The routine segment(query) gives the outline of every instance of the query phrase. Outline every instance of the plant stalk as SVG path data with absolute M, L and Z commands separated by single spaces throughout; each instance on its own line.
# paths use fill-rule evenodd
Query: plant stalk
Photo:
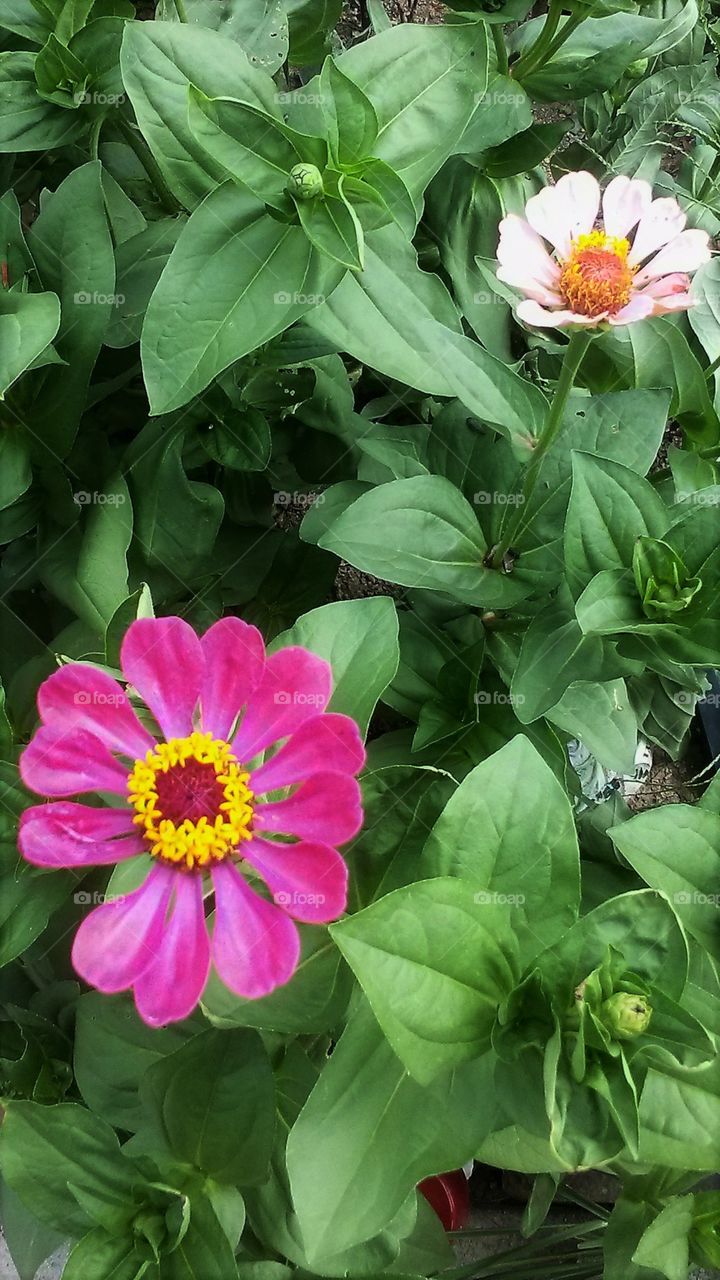
M 496 569 L 502 568 L 505 557 L 523 523 L 526 510 L 534 492 L 543 459 L 555 441 L 562 427 L 563 414 L 579 368 L 593 335 L 589 330 L 579 329 L 572 333 L 566 349 L 562 368 L 553 399 L 542 431 L 536 443 L 532 457 L 526 471 L 522 491 L 522 498 L 492 555 L 490 563 Z
M 121 118 L 118 123 L 124 137 L 140 161 L 153 184 L 164 207 L 170 214 L 176 214 L 184 211 L 183 207 L 170 190 L 155 159 L 145 141 L 127 120 Z
M 514 78 L 527 74 L 528 69 L 533 70 L 535 66 L 543 62 L 557 31 L 562 11 L 562 0 L 550 0 L 549 6 L 543 26 L 537 39 L 527 52 L 519 58 L 513 69 Z
M 492 34 L 497 60 L 499 74 L 506 75 L 509 67 L 508 53 L 502 28 L 502 24 L 495 23 L 491 25 Z

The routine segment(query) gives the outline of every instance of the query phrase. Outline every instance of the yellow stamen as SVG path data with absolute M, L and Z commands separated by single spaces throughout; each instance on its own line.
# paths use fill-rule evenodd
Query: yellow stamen
M 603 231 L 597 230 L 580 236 L 573 242 L 570 255 L 563 265 L 560 280 L 560 290 L 571 309 L 582 315 L 596 316 L 606 312 L 612 316 L 630 301 L 634 271 L 627 261 L 630 246 L 627 239 L 607 236 Z
M 159 743 L 142 759 L 137 760 L 128 778 L 129 802 L 136 811 L 133 821 L 139 826 L 153 857 L 184 870 L 191 870 L 221 861 L 252 837 L 253 794 L 248 786 L 249 774 L 242 770 L 228 743 L 206 734 L 194 732 L 187 737 Z

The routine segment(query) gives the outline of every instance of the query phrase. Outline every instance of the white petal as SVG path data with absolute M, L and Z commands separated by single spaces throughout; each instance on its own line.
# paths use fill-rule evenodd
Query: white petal
M 530 282 L 528 274 L 524 272 L 522 282 L 517 277 L 519 273 L 510 269 L 498 267 L 496 273 L 498 280 L 514 287 L 520 288 L 527 298 L 530 298 L 546 306 L 563 306 L 563 300 L 559 292 L 550 289 L 536 281 Z
M 673 312 L 688 310 L 698 304 L 699 299 L 686 292 L 680 292 L 674 294 L 654 299 L 653 315 L 661 315 Z
M 710 260 L 711 255 L 708 232 L 696 229 L 683 231 L 661 249 L 636 275 L 635 283 L 638 287 L 651 280 L 666 275 L 682 272 L 692 272 Z
M 651 254 L 676 237 L 684 229 L 686 222 L 686 215 L 673 197 L 655 199 L 640 220 L 631 250 L 628 256 L 628 263 L 634 266 L 640 264 Z
M 616 313 L 608 318 L 611 326 L 621 326 L 647 318 L 654 313 L 655 304 L 652 299 L 647 297 L 643 294 L 638 293 L 631 297 L 629 302 Z
M 516 310 L 517 317 L 525 323 L 533 327 L 565 327 L 571 325 L 581 325 L 587 327 L 595 327 L 606 318 L 607 312 L 595 317 L 584 316 L 567 309 L 562 309 L 555 311 L 547 310 L 534 301 L 527 300 L 520 303 Z
M 589 233 L 593 228 L 600 204 L 600 190 L 598 182 L 592 174 L 582 171 L 564 175 L 555 186 L 548 187 L 528 201 L 525 210 L 527 220 L 533 228 L 553 245 L 562 258 L 566 258 L 570 253 L 571 241 L 580 235 Z
M 641 291 L 645 295 L 658 299 L 678 293 L 686 292 L 690 283 L 689 275 L 680 272 L 676 272 L 654 280 L 644 286 Z
M 631 179 L 624 175 L 618 175 L 609 184 L 604 193 L 602 202 L 604 231 L 610 236 L 624 238 L 638 223 L 652 203 L 652 189 L 649 183 L 641 179 Z
M 527 285 L 542 285 L 550 289 L 558 283 L 561 268 L 552 259 L 542 239 L 528 224 L 525 220 L 516 215 L 509 215 L 500 222 L 500 239 L 497 252 L 497 257 L 505 274 L 501 277 L 505 282 L 522 289 Z

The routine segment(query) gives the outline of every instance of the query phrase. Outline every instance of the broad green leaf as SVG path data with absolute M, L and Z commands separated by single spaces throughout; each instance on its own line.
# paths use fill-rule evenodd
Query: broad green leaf
M 674 1198 L 665 1206 L 643 1234 L 633 1256 L 633 1261 L 643 1268 L 655 1268 L 669 1280 L 687 1280 L 690 1257 L 688 1237 L 693 1225 L 694 1196 L 687 1195 Z
M 78 1001 L 74 1051 L 74 1070 L 79 1089 L 88 1106 L 118 1128 L 133 1132 L 141 1126 L 143 1114 L 139 1094 L 139 1085 L 145 1071 L 159 1059 L 180 1047 L 193 1032 L 193 1028 L 185 1024 L 152 1030 L 140 1019 L 131 1000 L 125 997 L 108 998 L 97 992 L 88 992 Z
M 163 413 L 186 404 L 228 366 L 274 337 L 325 298 L 342 278 L 343 269 L 316 252 L 299 227 L 274 220 L 256 198 L 229 180 L 208 196 L 183 229 L 148 306 L 141 343 L 144 373 L 153 413 Z
M 313 200 L 296 202 L 300 223 L 309 241 L 317 250 L 342 266 L 355 271 L 362 271 L 364 264 L 364 233 L 356 212 L 343 195 L 342 186 L 338 185 L 338 197 L 330 194 Z
M 419 269 L 414 246 L 395 223 L 365 236 L 365 262 L 362 274 L 348 274 L 324 303 L 313 310 L 307 321 L 312 329 L 378 372 L 434 395 L 453 395 L 453 389 L 443 370 L 443 354 L 433 339 L 428 320 L 436 320 L 447 327 L 459 330 L 460 321 L 452 299 L 438 277 Z
M 460 1067 L 426 1087 L 411 1078 L 386 1041 L 365 1002 L 350 1021 L 290 1133 L 287 1151 L 288 1169 L 293 1199 L 310 1260 L 358 1244 L 374 1235 L 397 1213 L 417 1182 L 440 1169 L 455 1168 L 471 1158 L 492 1122 L 491 1114 L 476 1105 L 489 1070 L 488 1056 Z M 385 1153 L 382 1162 L 377 1159 L 379 1149 Z
M 413 194 L 418 197 L 455 147 L 487 87 L 488 67 L 487 30 L 484 23 L 473 22 L 458 26 L 444 25 L 402 24 L 348 50 L 338 60 L 339 69 L 365 92 L 376 112 L 379 131 L 373 154 L 393 166 Z
M 273 116 L 280 117 L 276 90 L 271 78 L 252 64 L 244 52 L 220 33 L 181 23 L 127 23 L 121 55 L 123 80 L 140 128 L 174 194 L 186 208 L 193 209 L 225 176 L 224 170 L 210 159 L 191 131 L 188 121 L 188 86 L 192 84 L 209 97 L 238 97 Z
M 0 840 L 0 968 L 22 954 L 44 931 L 50 917 L 66 900 L 72 881 L 71 873 L 40 870 L 20 857 L 14 837 L 11 841 Z
M 607 768 L 623 774 L 633 774 L 637 744 L 638 724 L 625 681 L 620 679 L 603 682 L 577 680 L 570 684 L 558 703 L 546 714 L 548 719 L 571 736 L 578 738 L 597 760 Z
M 662 1071 L 651 1069 L 648 1073 L 640 1100 L 640 1161 L 645 1164 L 677 1170 L 686 1170 L 713 1173 L 717 1166 L 717 1134 L 720 1129 L 720 1059 L 706 1069 L 667 1068 Z
M 627 822 L 612 828 L 609 833 L 620 852 L 648 885 L 666 895 L 691 936 L 716 957 L 720 959 L 720 898 L 716 889 L 720 875 L 720 816 L 710 811 L 684 804 L 672 804 L 636 814 Z
M 236 1280 L 238 1272 L 232 1246 L 209 1200 L 203 1196 L 197 1196 L 192 1203 L 189 1226 L 187 1231 L 175 1249 L 163 1258 L 162 1271 L 163 1280 Z
M 63 1242 L 63 1237 L 39 1221 L 5 1182 L 0 1180 L 0 1217 L 4 1239 L 20 1280 L 33 1280 L 39 1267 Z
M 218 1181 L 246 1186 L 265 1180 L 273 1141 L 275 1120 L 274 1089 L 271 1067 L 260 1037 L 255 1031 L 240 1029 L 228 1031 L 207 1030 L 150 1066 L 142 1082 L 141 1093 L 144 1105 L 174 1157 L 193 1166 Z
M 585 453 L 574 453 L 573 458 L 573 483 L 565 526 L 565 557 L 568 580 L 577 597 L 595 574 L 608 569 L 631 568 L 634 543 L 641 536 L 662 537 L 666 530 L 669 518 L 665 506 L 649 482 L 619 463 Z
M 132 1189 L 135 1178 L 133 1166 L 121 1153 L 115 1133 L 104 1120 L 75 1103 L 63 1103 L 50 1107 L 28 1102 L 13 1101 L 7 1105 L 0 1138 L 0 1168 L 9 1185 L 42 1221 L 65 1235 L 82 1235 L 107 1213 L 130 1217 L 132 1213 Z M 82 1197 L 82 1208 L 75 1193 Z
M 580 899 L 579 855 L 572 811 L 566 793 L 529 740 L 520 734 L 506 746 L 481 763 L 466 776 L 434 825 L 423 853 L 423 862 L 438 875 L 454 875 L 470 882 L 487 902 L 506 903 L 512 907 L 515 927 L 533 956 L 540 936 L 548 943 L 568 929 L 577 918 Z
M 136 438 L 137 462 L 133 458 L 129 472 L 135 516 L 134 536 L 142 555 L 149 565 L 159 565 L 173 572 L 176 565 L 181 565 L 183 575 L 195 571 L 212 549 L 223 517 L 224 505 L 222 494 L 212 485 L 188 478 L 183 463 L 183 427 L 180 423 L 166 430 L 158 430 L 153 423 Z
M 216 31 L 227 40 L 235 41 L 248 56 L 252 64 L 274 76 L 288 56 L 288 21 L 282 0 L 185 0 L 184 7 L 189 23 Z M 179 20 L 174 0 L 160 0 L 155 17 L 165 22 Z
M 495 572 L 485 568 L 483 562 L 487 549 L 474 510 L 456 487 L 442 477 L 426 475 L 381 485 L 360 497 L 337 518 L 319 541 L 319 545 L 335 553 L 363 571 L 402 585 L 444 591 L 467 603 L 499 604 L 512 598 L 512 584 Z
M 393 601 L 386 597 L 373 597 L 368 599 L 340 601 L 322 606 L 307 613 L 288 631 L 275 639 L 272 649 L 297 644 L 316 653 L 331 664 L 333 678 L 333 691 L 328 710 L 351 716 L 364 734 L 376 704 L 395 674 L 399 660 L 397 612 Z
M 352 165 L 374 154 L 374 146 L 378 132 L 378 119 L 372 104 L 359 87 L 340 69 L 332 58 L 326 58 L 320 75 L 321 106 L 328 128 L 330 147 L 341 166 Z
M 129 592 L 126 555 L 132 535 L 132 507 L 125 478 L 118 474 L 110 479 L 102 491 L 87 495 L 92 501 L 88 508 L 77 564 L 77 582 L 95 611 L 107 625 Z
M 469 338 L 434 324 L 427 333 L 427 346 L 438 352 L 445 375 L 453 385 L 453 391 L 471 413 L 508 436 L 521 458 L 529 458 L 534 440 L 540 434 L 548 411 L 547 402 L 539 389 L 516 374 L 502 361 Z
M 330 932 L 353 969 L 392 1048 L 416 1080 L 426 1084 L 440 1073 L 484 1054 L 499 1006 L 517 981 L 519 963 L 508 907 L 479 901 L 470 882 L 441 877 L 400 888 L 357 914 L 331 927 Z
M 86 403 L 89 382 L 102 345 L 115 300 L 115 262 L 101 178 L 102 167 L 99 161 L 90 161 L 71 172 L 43 206 L 29 233 L 28 240 L 42 283 L 60 296 L 62 316 L 55 344 L 58 353 L 67 364 L 53 366 L 47 371 L 33 408 L 35 431 L 55 452 L 64 458 L 72 444 Z
M 139 341 L 147 305 L 183 226 L 183 220 L 176 218 L 163 218 L 156 221 L 137 233 L 131 235 L 118 246 L 116 254 L 117 276 L 117 301 L 111 313 L 105 339 L 105 345 L 115 348 L 123 348 Z
M 484 157 L 483 166 L 489 177 L 503 178 L 525 173 L 541 163 L 553 153 L 571 126 L 568 120 L 544 124 L 536 123 L 498 146 L 491 148 Z
M 124 1236 L 109 1235 L 101 1226 L 86 1234 L 72 1249 L 63 1270 L 63 1280 L 140 1280 L 144 1267 L 142 1255 L 136 1247 L 136 1238 L 129 1232 Z
M 55 338 L 60 324 L 60 301 L 54 292 L 36 294 L 0 291 L 0 401 L 24 371 L 29 368 Z

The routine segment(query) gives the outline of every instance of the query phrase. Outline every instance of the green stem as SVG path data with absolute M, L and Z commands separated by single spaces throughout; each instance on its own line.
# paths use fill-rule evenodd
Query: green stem
M 562 12 L 563 0 L 551 0 L 544 23 L 537 39 L 529 49 L 526 54 L 521 56 L 513 69 L 514 78 L 527 73 L 528 69 L 532 70 L 538 64 L 544 62 L 546 50 L 550 47 L 556 33 Z
M 178 19 L 181 23 L 188 23 L 188 18 L 184 3 L 184 0 L 174 0 L 174 5 L 177 13 Z
M 502 24 L 495 23 L 491 25 L 492 34 L 497 60 L 499 74 L 506 75 L 508 71 L 508 53 L 502 28 Z
M 578 329 L 572 333 L 566 349 L 562 368 L 555 392 L 544 426 L 535 446 L 532 457 L 525 474 L 522 492 L 522 498 L 492 555 L 490 564 L 497 569 L 502 567 L 504 559 L 524 521 L 525 514 L 535 489 L 542 461 L 556 439 L 561 429 L 564 410 L 579 368 L 593 335 L 587 329 Z
M 713 187 L 720 173 L 720 153 L 718 153 L 712 163 L 705 179 L 698 193 L 697 200 L 702 201 Z
M 720 355 L 711 363 L 705 371 L 705 378 L 708 382 L 720 366 Z
M 100 135 L 105 119 L 105 115 L 100 115 L 93 124 L 89 138 L 89 148 L 91 159 L 96 161 L 99 157 L 99 143 Z
M 581 11 L 570 15 L 549 45 L 542 50 L 539 58 L 533 57 L 529 70 L 527 63 L 522 67 L 522 60 L 516 66 L 514 70 L 515 78 L 519 78 L 518 71 L 519 69 L 524 77 L 538 69 L 550 61 L 578 27 L 585 21 L 586 15 Z M 533 49 L 529 52 L 533 54 Z
M 169 213 L 174 214 L 184 212 L 183 207 L 171 192 L 153 155 L 142 137 L 126 119 L 119 119 L 119 126 L 126 140 L 137 156 L 151 180 L 164 207 Z

